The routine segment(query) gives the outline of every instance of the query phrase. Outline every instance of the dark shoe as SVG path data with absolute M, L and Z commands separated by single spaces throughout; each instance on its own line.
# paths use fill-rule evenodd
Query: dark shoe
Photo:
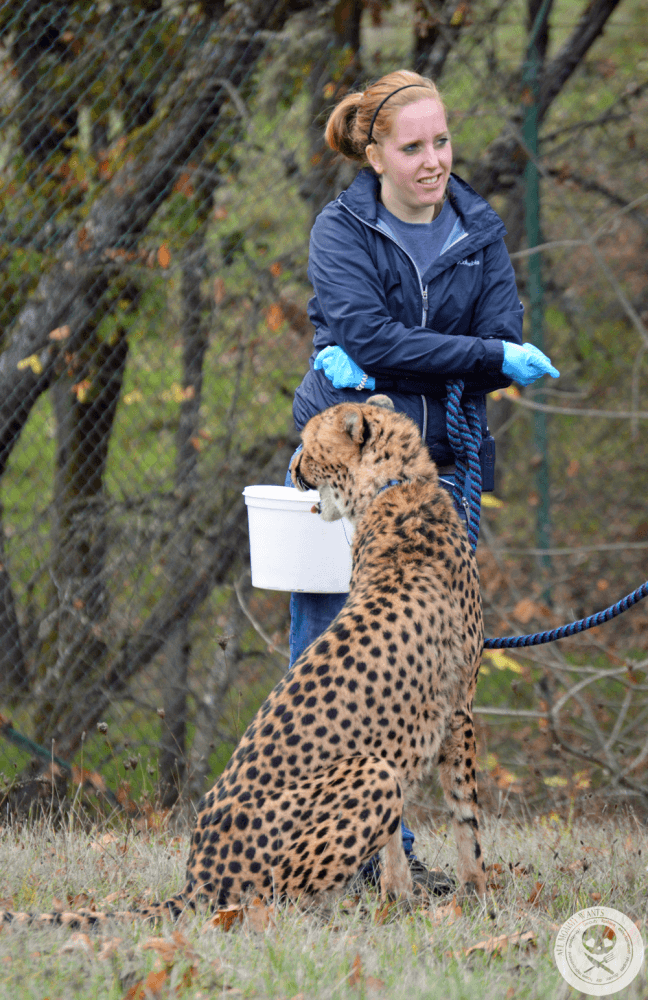
M 417 858 L 412 856 L 408 859 L 415 890 L 422 889 L 430 895 L 441 896 L 455 892 L 456 888 L 456 881 L 440 869 L 431 869 L 427 867 Z
M 415 891 L 423 890 L 430 895 L 441 896 L 455 892 L 457 883 L 440 869 L 430 869 L 412 854 L 407 858 L 414 885 Z M 380 867 L 377 855 L 368 861 L 350 883 L 347 891 L 353 894 L 359 893 L 364 889 L 380 889 Z

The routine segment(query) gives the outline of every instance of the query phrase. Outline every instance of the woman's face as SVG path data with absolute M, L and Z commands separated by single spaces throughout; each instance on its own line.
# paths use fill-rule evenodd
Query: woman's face
M 444 109 L 437 99 L 425 98 L 397 110 L 390 135 L 366 147 L 366 155 L 371 165 L 381 178 L 381 199 L 386 208 L 399 218 L 409 222 L 430 222 L 440 211 L 452 165 L 452 149 Z

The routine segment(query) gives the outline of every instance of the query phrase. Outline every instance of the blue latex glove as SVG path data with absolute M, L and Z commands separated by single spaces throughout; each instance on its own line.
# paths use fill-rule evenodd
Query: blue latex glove
M 559 377 L 559 372 L 551 363 L 549 358 L 545 355 L 534 345 L 526 343 L 521 346 L 504 341 L 504 359 L 502 365 L 502 373 L 511 378 L 519 384 L 525 386 L 529 385 L 547 373 L 554 378 Z
M 314 363 L 314 369 L 323 369 L 326 376 L 333 384 L 335 388 L 375 389 L 375 378 L 366 375 L 340 347 L 331 345 L 319 352 Z

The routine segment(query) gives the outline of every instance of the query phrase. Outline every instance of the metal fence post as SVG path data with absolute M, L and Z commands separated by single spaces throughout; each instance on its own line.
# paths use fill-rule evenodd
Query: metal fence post
M 530 33 L 523 70 L 523 137 L 530 155 L 525 167 L 525 218 L 528 248 L 536 247 L 541 243 L 539 174 L 536 162 L 538 150 L 538 108 L 540 61 L 537 39 L 552 0 L 544 0 L 536 16 Z M 549 475 L 546 414 L 536 410 L 533 414 L 533 440 L 538 502 L 536 524 L 536 544 L 539 549 L 549 549 L 551 542 Z M 531 334 L 531 342 L 544 352 L 544 296 L 541 254 L 530 254 L 528 268 Z M 551 563 L 550 556 L 540 556 L 541 566 L 549 572 Z

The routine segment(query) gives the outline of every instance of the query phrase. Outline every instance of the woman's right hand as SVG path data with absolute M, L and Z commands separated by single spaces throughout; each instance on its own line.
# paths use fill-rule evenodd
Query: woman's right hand
M 314 363 L 315 370 L 322 369 L 335 388 L 375 389 L 375 379 L 365 374 L 339 346 L 330 345 L 318 353 Z
M 529 385 L 547 373 L 554 378 L 559 377 L 559 372 L 551 363 L 550 359 L 545 355 L 534 345 L 527 343 L 519 345 L 504 341 L 504 359 L 502 365 L 502 373 L 519 384 L 525 386 Z

